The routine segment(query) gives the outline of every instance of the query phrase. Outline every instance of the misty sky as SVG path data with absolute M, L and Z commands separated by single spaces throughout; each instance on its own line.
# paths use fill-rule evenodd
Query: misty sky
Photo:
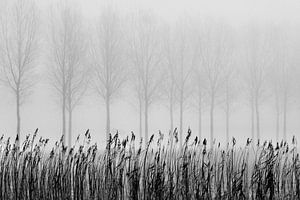
M 188 0 L 184 1 L 178 0 L 120 0 L 113 3 L 124 13 L 129 13 L 138 9 L 150 10 L 160 17 L 167 21 L 172 22 L 183 16 L 195 17 L 199 18 L 204 17 L 208 17 L 224 19 L 234 27 L 237 32 L 242 31 L 245 25 L 250 21 L 257 23 L 265 22 L 285 24 L 291 28 L 286 31 L 293 31 L 289 34 L 300 36 L 300 1 L 294 0 L 283 1 L 275 0 L 208 0 L 210 1 Z M 50 85 L 44 75 L 40 74 L 33 94 L 22 107 L 22 137 L 26 134 L 31 133 L 38 127 L 41 136 L 57 140 L 61 134 L 61 113 Z M 92 137 L 98 144 L 104 144 L 105 134 L 105 109 L 103 101 L 94 94 L 92 90 L 89 90 L 82 102 L 74 111 L 73 134 L 75 139 L 79 133 L 83 134 L 86 129 L 90 129 Z M 130 97 L 126 90 L 122 90 L 120 99 L 113 102 L 111 109 L 111 125 L 112 131 L 119 130 L 123 136 L 133 131 L 138 131 L 138 112 L 135 98 Z M 0 134 L 5 134 L 5 136 L 13 136 L 16 128 L 14 98 L 8 90 L 1 87 L 0 94 Z M 243 140 L 250 135 L 250 111 L 244 100 L 240 100 L 234 111 L 231 118 L 231 136 L 235 136 L 239 140 Z M 149 134 L 156 133 L 160 130 L 167 133 L 169 126 L 169 117 L 165 102 L 159 101 L 151 107 L 149 115 Z M 275 135 L 275 117 L 271 99 L 263 103 L 261 113 L 261 135 L 263 139 L 274 139 Z M 293 98 L 293 105 L 288 111 L 288 122 L 287 129 L 289 139 L 292 135 L 299 135 L 300 127 L 300 101 L 297 101 L 300 96 Z M 87 18 L 90 24 L 98 18 L 101 5 L 105 2 L 94 0 L 77 0 L 75 1 L 81 9 L 83 16 Z M 215 135 L 218 140 L 224 140 L 225 136 L 224 128 L 225 124 L 224 112 L 218 107 L 216 108 L 215 129 Z M 197 114 L 192 106 L 188 106 L 185 112 L 184 125 L 185 131 L 189 127 L 196 132 L 198 127 L 197 122 Z M 37 0 L 38 7 L 40 8 L 42 19 L 46 21 L 48 9 L 53 0 Z M 203 117 L 203 133 L 204 137 L 209 137 L 209 119 L 208 110 L 206 107 Z M 43 72 L 46 67 L 45 62 L 41 57 L 38 62 L 37 70 Z M 179 126 L 179 113 L 177 108 L 175 111 L 175 126 Z

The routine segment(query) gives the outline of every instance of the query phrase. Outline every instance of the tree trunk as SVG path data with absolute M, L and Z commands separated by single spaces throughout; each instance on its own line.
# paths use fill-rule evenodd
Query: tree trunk
M 179 141 L 180 147 L 182 146 L 183 134 L 183 93 L 182 91 L 180 98 L 180 128 L 179 135 L 180 133 L 179 137 Z
M 227 79 L 226 86 L 226 145 L 230 144 L 229 143 L 229 113 L 230 109 L 229 100 L 229 90 L 228 81 Z
M 284 94 L 283 109 L 283 137 L 284 141 L 287 141 L 287 131 L 286 133 L 287 125 L 287 94 Z
M 140 98 L 139 100 L 139 132 L 140 140 L 144 139 L 143 138 L 142 127 L 142 102 Z
M 255 118 L 254 115 L 254 100 L 252 96 L 251 98 L 251 139 L 254 140 L 254 131 L 255 133 L 254 128 L 255 124 L 254 123 Z
M 226 115 L 226 145 L 230 144 L 229 143 L 229 106 L 227 102 Z
M 276 141 L 279 142 L 279 113 L 277 109 L 276 114 Z
M 21 126 L 20 128 L 21 124 L 20 109 L 20 96 L 19 91 L 17 91 L 16 102 L 16 107 L 17 123 L 17 130 L 16 132 L 19 139 L 18 141 L 20 141 L 20 132 Z M 19 142 L 18 144 L 15 145 L 19 146 Z
M 65 95 L 63 95 L 62 110 L 62 130 L 63 144 L 65 144 L 65 140 L 66 126 L 66 100 Z
M 145 114 L 144 112 L 145 116 L 145 120 L 144 118 L 145 122 L 145 144 L 149 143 L 148 142 L 148 101 L 146 98 L 145 103 Z
M 213 147 L 214 133 L 214 96 L 212 93 L 211 99 L 210 114 L 210 140 L 211 148 Z
M 198 127 L 199 141 L 203 140 L 202 139 L 202 94 L 200 90 L 199 92 L 198 107 Z
M 106 97 L 106 140 L 108 140 L 111 129 L 110 131 L 110 101 L 109 97 Z
M 72 110 L 70 106 L 69 109 L 69 114 L 68 112 L 69 116 L 69 121 L 68 126 L 69 124 L 68 129 L 68 147 L 71 147 L 72 143 Z
M 68 147 L 71 147 L 72 141 L 72 104 L 71 91 L 70 93 L 71 87 L 71 82 L 69 82 L 68 87 L 67 99 L 65 100 L 67 100 L 67 104 L 66 108 L 68 108 L 68 115 L 69 119 L 68 124 Z
M 173 126 L 174 126 L 173 122 L 174 124 L 173 113 L 173 94 L 171 93 L 170 101 L 170 105 L 168 106 L 170 106 L 169 110 L 170 114 L 169 112 L 170 116 L 170 133 L 174 132 L 173 131 Z
M 260 140 L 260 118 L 259 107 L 258 102 L 258 98 L 256 95 L 255 102 L 256 116 L 256 126 L 257 136 L 257 140 Z
M 279 116 L 280 118 L 279 103 L 278 97 L 276 94 L 276 100 L 275 98 L 276 102 L 276 141 L 279 142 L 279 119 L 280 121 Z
M 199 109 L 198 112 L 198 127 L 199 137 L 199 141 L 203 140 L 202 139 L 202 108 L 201 107 L 197 108 Z

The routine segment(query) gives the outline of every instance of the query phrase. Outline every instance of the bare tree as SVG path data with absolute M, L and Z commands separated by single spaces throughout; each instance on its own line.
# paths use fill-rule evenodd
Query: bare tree
M 143 92 L 143 87 L 141 77 L 136 77 L 134 74 L 136 73 L 132 73 L 132 69 L 128 70 L 130 71 L 129 78 L 130 76 L 130 84 L 132 84 L 133 92 L 134 93 L 133 95 L 138 101 L 138 105 L 137 107 L 135 102 L 134 105 L 134 107 L 138 109 L 139 119 L 139 135 L 140 139 L 144 138 L 143 133 L 143 118 L 144 108 L 144 104 L 143 97 L 144 99 Z M 129 57 L 131 57 L 130 55 Z
M 196 109 L 196 111 L 198 115 L 198 134 L 199 140 L 202 140 L 202 126 L 203 114 L 206 102 L 205 101 L 207 97 L 206 91 L 205 89 L 206 87 L 206 83 L 202 67 L 200 64 L 196 64 L 194 67 L 193 75 L 192 79 L 195 84 L 195 90 L 193 93 L 193 100 L 192 104 Z
M 37 13 L 35 5 L 32 1 L 19 0 L 10 2 L 5 13 L 1 19 L 1 49 L 0 56 L 3 74 L 4 75 L 3 82 L 13 93 L 16 101 L 16 105 L 17 127 L 16 132 L 18 136 L 20 136 L 21 128 L 21 118 L 20 107 L 31 93 L 35 78 L 34 77 L 35 61 L 37 57 L 38 44 L 37 29 Z
M 84 94 L 87 88 L 88 72 L 88 68 L 84 65 L 86 46 L 85 37 L 83 31 L 82 19 L 75 9 L 65 5 L 59 5 L 58 10 L 52 12 L 51 25 L 50 48 L 50 57 L 49 55 L 50 63 L 52 84 L 55 89 L 57 95 L 59 96 L 62 110 L 62 133 L 64 137 L 66 133 L 66 125 L 67 111 L 69 116 L 68 125 L 68 145 L 71 145 L 73 110 L 78 105 Z
M 192 97 L 191 105 L 196 108 L 196 111 L 198 115 L 198 135 L 200 142 L 202 139 L 202 122 L 203 114 L 206 102 L 207 94 L 206 89 L 207 85 L 206 80 L 203 64 L 201 61 L 201 54 L 200 47 L 202 38 L 201 29 L 199 25 L 200 24 L 199 22 L 195 22 L 193 32 L 193 36 L 192 49 L 195 55 L 192 74 L 191 79 L 192 79 L 192 83 L 195 89 L 192 93 L 193 99 Z
M 164 83 L 162 87 L 163 88 L 165 97 L 166 97 L 169 111 L 170 123 L 170 133 L 172 133 L 174 128 L 174 112 L 176 100 L 177 92 L 175 76 L 176 54 L 175 56 L 174 34 L 173 30 L 170 25 L 165 25 L 166 29 L 164 30 L 163 45 L 163 52 L 165 62 L 164 63 L 166 70 L 165 69 L 166 74 Z
M 230 124 L 230 118 L 234 108 L 234 102 L 235 104 L 238 97 L 239 87 L 237 86 L 238 84 L 237 71 L 233 62 L 229 62 L 229 63 L 225 68 L 224 83 L 223 87 L 222 104 L 222 108 L 224 109 L 226 121 L 226 144 L 229 144 Z
M 291 79 L 293 71 L 292 69 L 292 65 L 289 61 L 291 57 L 290 56 L 290 50 L 288 46 L 288 42 L 287 35 L 281 30 L 277 27 L 273 27 L 271 32 L 272 48 L 272 55 L 273 59 L 268 72 L 270 74 L 269 78 L 270 84 L 275 102 L 276 116 L 276 140 L 279 141 L 280 123 L 280 118 L 281 114 L 283 115 L 282 124 L 282 128 L 283 138 L 286 142 L 287 138 L 287 118 L 288 104 L 291 99 L 291 95 L 292 85 L 293 81 Z
M 214 136 L 214 117 L 215 107 L 220 97 L 222 89 L 225 79 L 225 67 L 229 62 L 228 58 L 230 57 L 231 50 L 231 46 L 230 41 L 228 38 L 228 33 L 226 29 L 227 28 L 225 24 L 210 21 L 210 24 L 204 25 L 201 35 L 200 50 L 200 59 L 206 79 L 207 87 L 207 93 L 209 97 L 210 105 L 210 138 L 211 146 L 213 146 Z
M 183 135 L 183 120 L 184 110 L 186 105 L 186 101 L 192 92 L 191 81 L 191 74 L 196 61 L 195 56 L 197 55 L 193 52 L 192 45 L 192 41 L 191 32 L 192 30 L 186 20 L 183 20 L 178 22 L 178 23 L 174 30 L 175 34 L 174 39 L 175 48 L 174 46 L 175 54 L 175 58 L 174 67 L 175 85 L 178 92 L 177 98 L 179 105 L 179 115 L 180 119 L 179 124 L 179 143 L 182 147 Z
M 144 112 L 145 141 L 148 141 L 148 123 L 149 107 L 158 97 L 159 86 L 162 80 L 162 75 L 160 66 L 162 59 L 161 51 L 162 51 L 161 43 L 159 35 L 158 22 L 156 22 L 154 17 L 151 14 L 139 13 L 137 17 L 133 19 L 133 24 L 129 47 L 130 47 L 130 51 L 129 55 L 133 68 L 132 75 L 131 79 L 135 82 L 134 85 L 135 85 L 134 89 L 140 104 L 141 109 L 143 105 L 143 112 L 140 108 L 140 113 Z M 140 124 L 141 122 L 141 115 L 140 117 Z
M 95 70 L 95 77 L 94 86 L 97 92 L 100 96 L 105 102 L 106 108 L 106 137 L 107 139 L 110 132 L 110 120 L 111 116 L 110 112 L 110 108 L 112 101 L 115 96 L 120 90 L 123 84 L 126 79 L 125 63 L 123 58 L 122 45 L 122 40 L 121 21 L 119 17 L 112 7 L 108 7 L 107 9 L 103 10 L 102 14 L 98 23 L 96 36 L 93 41 L 92 50 L 92 54 L 93 66 Z
M 266 91 L 265 89 L 267 68 L 270 63 L 270 58 L 269 51 L 270 46 L 266 37 L 266 32 L 258 26 L 252 25 L 246 35 L 246 43 L 245 50 L 246 56 L 245 60 L 246 62 L 244 70 L 243 69 L 244 74 L 243 78 L 245 83 L 247 93 L 247 97 L 250 105 L 251 111 L 251 137 L 254 138 L 255 128 L 255 122 L 256 124 L 256 129 L 257 139 L 260 139 L 260 106 L 263 101 L 266 97 Z

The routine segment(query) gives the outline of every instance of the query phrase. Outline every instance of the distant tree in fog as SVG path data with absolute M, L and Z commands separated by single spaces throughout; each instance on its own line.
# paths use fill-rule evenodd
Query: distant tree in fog
M 276 140 L 278 141 L 280 140 L 279 136 L 280 130 L 280 119 L 282 113 L 282 134 L 285 141 L 287 140 L 287 124 L 288 104 L 291 100 L 292 88 L 293 80 L 291 79 L 293 71 L 293 66 L 290 61 L 291 57 L 291 51 L 289 47 L 288 48 L 289 42 L 287 35 L 281 30 L 277 27 L 273 27 L 270 31 L 272 32 L 270 37 L 272 42 L 272 62 L 269 69 L 268 73 L 270 74 L 269 78 L 270 84 L 270 88 L 271 88 L 275 103 L 276 117 Z
M 149 108 L 153 103 L 159 96 L 160 86 L 161 81 L 163 80 L 161 70 L 162 54 L 161 35 L 158 22 L 154 16 L 148 13 L 143 13 L 139 12 L 137 16 L 133 18 L 132 22 L 133 22 L 128 34 L 130 38 L 129 39 L 129 52 L 128 56 L 132 69 L 130 78 L 133 82 L 134 87 L 133 88 L 137 97 L 139 101 L 140 115 L 139 117 L 140 121 L 140 129 L 141 131 L 142 117 L 142 111 L 144 114 L 144 120 L 145 140 L 147 143 L 148 139 Z
M 230 118 L 232 113 L 234 109 L 234 105 L 236 102 L 238 97 L 239 89 L 240 89 L 238 85 L 239 84 L 237 75 L 238 75 L 236 67 L 234 61 L 227 63 L 227 66 L 223 66 L 225 67 L 224 82 L 222 92 L 222 102 L 221 106 L 223 109 L 225 113 L 226 123 L 226 144 L 229 144 L 230 135 Z M 233 59 L 232 56 L 231 59 Z
M 204 110 L 206 107 L 206 100 L 207 96 L 206 87 L 206 81 L 204 76 L 203 69 L 202 65 L 197 62 L 194 66 L 193 72 L 191 77 L 193 82 L 194 90 L 192 94 L 192 103 L 191 101 L 192 106 L 196 108 L 196 111 L 198 115 L 198 134 L 199 140 L 202 140 L 203 135 L 202 134 L 202 129 L 203 114 Z
M 93 68 L 95 75 L 93 85 L 100 97 L 104 100 L 106 108 L 106 137 L 107 139 L 110 132 L 110 119 L 111 114 L 110 107 L 113 99 L 118 93 L 122 87 L 126 79 L 126 64 L 124 58 L 122 43 L 123 43 L 122 31 L 121 29 L 122 23 L 116 11 L 112 7 L 108 7 L 102 10 L 102 13 L 98 22 L 97 21 L 96 33 L 91 45 L 91 57 Z
M 2 82 L 12 91 L 16 101 L 16 105 L 17 127 L 16 132 L 18 136 L 20 136 L 21 128 L 21 117 L 20 108 L 28 96 L 31 96 L 32 88 L 35 82 L 35 70 L 38 48 L 37 25 L 37 12 L 34 2 L 27 0 L 15 0 L 10 2 L 7 2 L 6 7 L 3 12 L 1 17 L 0 38 L 1 42 L 0 51 L 0 58 L 2 69 Z
M 245 36 L 245 44 L 244 48 L 245 54 L 245 64 L 243 70 L 243 78 L 245 85 L 245 89 L 247 92 L 247 99 L 248 99 L 251 111 L 251 136 L 254 140 L 255 129 L 256 129 L 257 138 L 260 139 L 260 123 L 261 119 L 260 107 L 262 103 L 266 97 L 266 77 L 267 69 L 270 64 L 271 60 L 270 53 L 270 44 L 267 38 L 266 32 L 261 28 L 257 25 L 253 25 L 249 27 L 248 31 Z M 257 127 L 255 128 L 255 122 Z
M 229 63 L 232 51 L 232 45 L 230 40 L 228 36 L 228 30 L 225 29 L 229 28 L 224 24 L 211 21 L 207 21 L 203 26 L 201 30 L 200 43 L 200 61 L 203 68 L 203 72 L 206 80 L 207 85 L 206 87 L 209 100 L 210 110 L 210 138 L 211 146 L 213 145 L 214 137 L 214 124 L 215 108 L 220 99 L 221 93 L 225 82 L 226 72 L 226 67 Z
M 192 42 L 193 42 L 192 37 L 191 31 L 190 24 L 188 24 L 186 20 L 182 19 L 178 23 L 174 30 L 174 35 L 175 33 L 173 44 L 174 42 L 175 58 L 174 66 L 175 84 L 176 88 L 178 92 L 177 98 L 179 106 L 179 142 L 181 147 L 183 140 L 183 129 L 184 111 L 188 97 L 191 95 L 192 91 L 191 80 L 191 76 L 192 70 L 196 60 Z
M 203 63 L 201 62 L 200 47 L 202 38 L 201 29 L 199 22 L 194 22 L 193 26 L 192 39 L 193 37 L 192 46 L 192 50 L 195 56 L 192 68 L 192 73 L 191 77 L 193 90 L 192 93 L 192 98 L 191 105 L 196 108 L 196 111 L 198 115 L 198 134 L 199 140 L 202 140 L 202 124 L 204 108 L 206 107 L 207 90 L 207 85 Z
M 87 88 L 88 82 L 88 68 L 85 64 L 85 59 L 87 47 L 85 40 L 86 37 L 84 33 L 84 29 L 82 19 L 79 13 L 69 5 L 60 4 L 57 9 L 53 9 L 51 18 L 49 43 L 50 50 L 49 59 L 50 63 L 49 66 L 51 70 L 51 82 L 60 100 L 62 113 L 62 133 L 64 137 L 66 133 L 66 119 L 68 113 L 68 145 L 71 145 L 73 110 L 78 105 L 84 94 Z
M 174 112 L 176 100 L 177 92 L 175 75 L 176 55 L 175 56 L 174 34 L 173 30 L 170 25 L 165 25 L 164 33 L 163 38 L 163 53 L 165 62 L 163 62 L 163 64 L 165 68 L 164 72 L 166 73 L 162 87 L 164 91 L 163 92 L 168 102 L 167 103 L 169 111 L 170 123 L 170 133 L 172 133 L 174 129 Z

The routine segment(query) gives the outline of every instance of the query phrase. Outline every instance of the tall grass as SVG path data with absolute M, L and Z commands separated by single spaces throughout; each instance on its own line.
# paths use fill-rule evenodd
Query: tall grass
M 79 200 L 92 199 L 209 199 L 300 199 L 300 163 L 295 138 L 290 146 L 285 142 L 274 144 L 268 142 L 252 144 L 248 139 L 244 147 L 237 147 L 235 139 L 223 149 L 219 144 L 208 148 L 206 140 L 191 139 L 191 133 L 189 129 L 183 146 L 179 148 L 177 141 L 177 130 L 166 138 L 160 132 L 158 138 L 154 140 L 154 136 L 143 146 L 141 141 L 136 141 L 134 134 L 122 140 L 117 133 L 109 138 L 105 151 L 100 151 L 96 144 L 91 144 L 91 138 L 89 132 L 85 133 L 83 142 L 77 142 L 73 147 L 68 148 L 62 144 L 63 138 L 55 144 L 51 151 L 47 150 L 48 140 L 41 138 L 37 141 L 37 131 L 31 136 L 27 136 L 25 140 L 21 145 L 17 146 L 18 138 L 13 142 L 8 139 L 0 138 L 0 199 L 20 199 L 25 200 L 50 199 Z

